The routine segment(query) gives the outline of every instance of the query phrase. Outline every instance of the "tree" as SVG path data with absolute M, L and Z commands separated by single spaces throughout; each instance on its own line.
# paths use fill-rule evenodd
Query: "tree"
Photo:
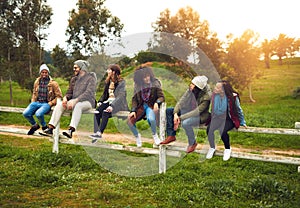
M 46 4 L 46 0 L 9 0 L 0 2 L 1 11 L 0 22 L 1 30 L 5 37 L 8 41 L 2 42 L 7 44 L 5 48 L 1 48 L 1 53 L 5 53 L 10 54 L 10 57 L 6 56 L 6 62 L 9 58 L 11 62 L 11 71 L 10 75 L 14 75 L 14 80 L 18 81 L 22 86 L 24 83 L 24 77 L 29 75 L 32 79 L 33 73 L 32 68 L 38 66 L 42 61 L 42 49 L 40 46 L 40 41 L 46 38 L 46 34 L 42 34 L 42 30 L 48 27 L 51 23 L 52 9 Z
M 159 14 L 161 15 L 156 22 L 152 26 L 156 32 L 160 32 L 171 33 L 177 36 L 187 40 L 191 46 L 190 48 L 182 48 L 180 45 L 171 47 L 172 45 L 172 41 L 167 42 L 165 45 L 170 47 L 170 51 L 175 50 L 181 51 L 182 56 L 185 56 L 185 60 L 192 54 L 196 55 L 195 48 L 196 47 L 200 48 L 212 62 L 217 68 L 220 64 L 221 52 L 221 41 L 217 38 L 217 34 L 210 31 L 208 21 L 200 21 L 200 17 L 198 13 L 194 11 L 191 7 L 185 7 L 187 8 L 182 8 L 173 16 L 170 15 L 170 11 L 167 9 Z M 198 56 L 202 56 L 204 54 L 197 54 Z
M 66 33 L 69 37 L 67 41 L 71 46 L 73 52 L 79 51 L 83 54 L 91 54 L 95 52 L 98 53 L 103 51 L 103 46 L 105 46 L 106 42 L 116 37 L 120 37 L 121 32 L 124 26 L 121 23 L 119 18 L 112 15 L 110 11 L 103 6 L 105 0 L 78 0 L 77 6 L 79 7 L 77 12 L 74 8 L 70 13 L 70 15 L 68 27 Z
M 278 64 L 281 65 L 282 65 L 282 60 L 283 58 L 288 56 L 288 54 L 292 54 L 294 52 L 299 50 L 299 48 L 296 48 L 298 49 L 292 47 L 295 40 L 294 38 L 290 38 L 288 37 L 284 34 L 279 34 L 278 38 L 272 40 L 272 43 L 274 47 L 274 56 L 275 54 L 278 58 Z
M 225 58 L 225 62 L 222 66 L 220 72 L 221 77 L 229 80 L 235 88 L 241 91 L 248 87 L 249 91 L 250 100 L 254 102 L 256 101 L 252 97 L 251 84 L 253 80 L 257 75 L 257 71 L 256 69 L 259 62 L 259 52 L 258 47 L 255 46 L 258 38 L 257 34 L 250 30 L 246 30 L 240 38 L 236 38 L 231 42 L 229 44 L 227 49 L 227 53 Z
M 53 62 L 53 67 L 54 65 L 57 69 L 58 67 L 59 75 L 60 76 L 66 78 L 70 78 L 73 74 L 73 72 L 74 71 L 70 70 L 73 65 L 71 61 L 71 60 L 68 59 L 67 52 L 63 49 L 56 45 L 55 48 L 53 48 L 51 55 Z
M 261 47 L 261 49 L 264 55 L 264 58 L 265 66 L 268 70 L 270 67 L 270 59 L 273 51 L 273 47 L 271 43 L 272 42 L 270 42 L 266 39 L 262 42 Z

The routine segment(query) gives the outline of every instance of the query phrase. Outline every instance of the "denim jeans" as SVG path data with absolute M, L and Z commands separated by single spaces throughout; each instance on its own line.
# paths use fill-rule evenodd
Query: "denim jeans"
M 181 122 L 182 127 L 183 127 L 188 138 L 189 147 L 190 146 L 196 143 L 193 127 L 199 126 L 200 122 L 200 116 L 195 116 L 197 117 L 191 117 L 186 119 L 182 121 Z M 167 108 L 166 111 L 166 122 L 167 120 L 166 130 L 167 136 L 174 136 L 176 135 L 176 131 L 174 129 L 174 117 L 173 112 L 174 114 L 174 108 Z M 181 114 L 188 113 L 183 111 L 182 112 Z
M 45 123 L 44 115 L 49 112 L 51 108 L 49 104 L 47 103 L 33 102 L 29 104 L 25 110 L 24 109 L 23 115 L 30 123 L 31 125 L 35 125 L 36 123 L 36 122 L 33 117 L 34 113 L 39 121 L 39 122 L 42 126 L 46 126 L 46 121 Z
M 157 133 L 156 128 L 156 117 L 154 112 L 145 102 L 143 105 L 146 115 L 146 118 L 149 125 L 150 125 L 151 129 L 153 135 Z M 132 125 L 129 125 L 130 130 L 131 130 L 134 135 L 135 136 L 137 137 L 138 135 L 138 131 L 136 127 L 136 124 Z

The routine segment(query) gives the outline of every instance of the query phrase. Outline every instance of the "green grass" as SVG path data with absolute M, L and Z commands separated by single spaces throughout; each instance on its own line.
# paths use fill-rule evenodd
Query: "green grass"
M 166 174 L 143 177 L 128 177 L 119 174 L 110 168 L 117 168 L 121 170 L 140 171 L 148 167 L 148 173 L 157 173 L 157 158 L 146 154 L 135 154 L 116 151 L 104 151 L 94 152 L 95 156 L 104 164 L 98 165 L 90 156 L 89 149 L 79 146 L 61 144 L 59 154 L 51 154 L 52 144 L 46 140 L 33 138 L 24 138 L 0 135 L 0 207 L 138 207 L 265 207 L 299 207 L 300 201 L 300 175 L 297 171 L 297 166 L 232 158 L 228 162 L 223 162 L 221 157 L 215 157 L 210 160 L 202 160 L 198 154 L 184 155 L 171 165 Z M 292 91 L 300 86 L 300 66 L 297 61 L 298 65 L 282 66 L 272 65 L 271 69 L 265 70 L 260 78 L 254 81 L 252 86 L 255 103 L 250 103 L 247 91 L 242 92 L 242 105 L 248 126 L 293 128 L 296 121 L 300 121 L 300 99 L 292 99 Z M 271 149 L 286 150 L 300 150 L 300 136 L 274 135 L 230 132 L 232 146 L 250 148 L 254 151 Z M 170 73 L 159 69 L 154 71 L 162 81 L 168 106 L 173 106 L 178 98 L 187 87 L 189 83 L 178 80 Z M 28 105 L 31 96 L 30 92 L 21 89 L 17 84 L 13 83 L 14 106 L 24 107 Z M 29 125 L 21 114 L 0 112 L 0 124 L 8 124 Z M 131 134 L 128 130 L 125 121 L 114 118 L 109 121 L 106 133 L 125 132 Z M 0 105 L 9 105 L 9 87 L 8 82 L 0 83 Z M 132 69 L 124 70 L 128 89 L 127 99 L 130 103 L 132 92 Z M 92 126 L 92 115 L 83 115 L 80 125 L 80 129 L 91 130 Z M 137 124 L 145 137 L 151 137 L 149 126 L 144 120 Z M 197 141 L 202 144 L 207 142 L 205 130 L 197 130 Z M 180 128 L 177 138 L 183 142 L 187 141 L 184 130 Z M 61 126 L 66 129 L 70 121 L 70 117 L 62 117 Z M 66 90 L 68 83 L 61 79 L 55 79 L 60 83 L 63 94 Z M 51 118 L 46 115 L 46 121 Z M 168 163 L 173 159 L 168 157 Z M 97 92 L 98 99 L 101 92 Z M 147 147 L 151 144 L 142 144 Z
M 1 162 L 0 173 L 0 207 L 7 207 L 171 207 L 280 207 L 297 207 L 300 203 L 300 177 L 295 165 L 288 165 L 231 158 L 228 162 L 223 162 L 221 158 L 217 156 L 210 160 L 200 162 L 198 154 L 187 155 L 178 163 L 168 170 L 166 174 L 143 177 L 126 177 L 108 171 L 95 163 L 87 154 L 81 146 L 60 144 L 60 154 L 51 153 L 52 144 L 46 140 L 29 138 L 23 138 L 0 135 L 0 158 Z

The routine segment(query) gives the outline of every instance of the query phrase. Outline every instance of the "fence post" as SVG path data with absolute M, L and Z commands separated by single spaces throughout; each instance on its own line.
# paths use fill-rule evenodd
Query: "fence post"
M 55 128 L 54 130 L 53 128 L 53 147 L 52 152 L 54 153 L 58 153 L 59 151 L 59 135 L 60 125 L 60 121 L 59 121 Z M 57 98 L 57 103 L 58 105 L 61 101 L 62 103 L 61 99 L 62 98 Z
M 167 103 L 163 102 L 160 107 L 160 140 L 163 141 L 165 140 L 165 136 L 166 120 L 166 104 Z M 159 173 L 165 173 L 166 171 L 166 145 L 159 145 Z

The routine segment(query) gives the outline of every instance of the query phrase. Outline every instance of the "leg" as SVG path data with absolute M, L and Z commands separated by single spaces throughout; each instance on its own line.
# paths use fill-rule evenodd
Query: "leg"
M 156 124 L 156 117 L 154 111 L 149 107 L 147 106 L 149 105 L 144 105 L 144 109 L 145 107 L 147 121 L 151 128 L 152 134 L 153 135 L 155 135 L 157 133 Z
M 72 113 L 72 119 L 71 117 L 70 127 L 74 127 L 72 128 L 76 129 L 80 121 L 81 117 L 83 111 L 86 111 L 92 108 L 92 106 L 90 102 L 88 101 L 84 101 L 82 102 L 78 102 L 75 106 Z
M 35 125 L 36 123 L 33 117 L 33 116 L 38 109 L 39 107 L 38 102 L 33 102 L 29 104 L 25 110 L 24 109 L 23 115 L 30 123 L 31 125 Z
M 233 120 L 227 119 L 225 123 L 225 125 L 222 132 L 219 133 L 221 133 L 221 137 L 225 147 L 225 149 L 230 149 L 230 141 L 228 131 L 229 131 L 234 128 L 234 125 L 232 121 Z
M 44 115 L 49 112 L 51 108 L 49 104 L 47 103 L 40 103 L 40 107 L 35 113 L 35 114 L 39 121 L 43 128 L 44 127 L 46 126 L 45 118 L 44 120 Z
M 183 127 L 188 138 L 189 147 L 190 146 L 191 146 L 195 144 L 196 143 L 195 134 L 194 136 L 193 126 L 199 126 L 200 120 L 201 119 L 197 116 L 198 117 L 191 117 L 182 121 L 182 127 Z
M 174 108 L 167 108 L 166 111 L 166 130 L 167 136 L 176 136 L 176 131 L 174 131 L 174 118 L 173 111 L 174 113 Z
M 55 107 L 52 113 L 51 120 L 50 118 L 49 125 L 50 125 L 54 127 L 55 128 L 59 122 L 62 114 L 65 110 L 63 107 L 62 102 L 58 102 Z
M 109 118 L 113 117 L 112 116 L 112 113 L 108 112 L 103 112 L 102 117 L 102 121 L 100 125 L 100 132 L 103 133 L 107 125 Z
M 166 130 L 167 138 L 162 142 L 159 144 L 170 144 L 168 143 L 172 142 L 176 140 L 176 131 L 174 129 L 174 118 L 173 111 L 174 113 L 174 108 L 167 108 L 166 111 Z
M 99 132 L 99 127 L 101 123 L 100 121 L 102 117 L 103 111 L 110 105 L 107 103 L 103 103 L 102 105 L 97 108 L 97 110 L 100 112 L 97 114 L 95 114 L 94 119 L 94 132 L 95 134 L 98 130 Z

